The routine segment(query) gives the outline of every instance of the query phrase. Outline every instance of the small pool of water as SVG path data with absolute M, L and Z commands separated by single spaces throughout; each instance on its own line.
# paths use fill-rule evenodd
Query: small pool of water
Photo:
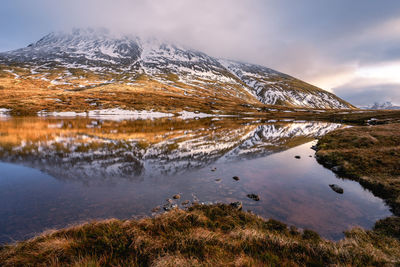
M 381 199 L 375 197 L 356 182 L 337 178 L 334 173 L 318 164 L 311 148 L 317 137 L 342 126 L 335 124 L 312 122 L 282 122 L 272 123 L 245 120 L 218 120 L 176 121 L 172 120 L 152 121 L 114 121 L 83 119 L 54 119 L 22 118 L 0 121 L 0 179 L 0 242 L 26 239 L 47 229 L 63 227 L 89 220 L 115 217 L 120 219 L 152 215 L 153 207 L 166 205 L 166 200 L 179 193 L 182 197 L 174 202 L 180 206 L 185 200 L 209 203 L 242 201 L 244 210 L 250 210 L 266 218 L 273 218 L 298 227 L 312 229 L 329 239 L 337 240 L 343 237 L 343 231 L 355 226 L 359 226 L 370 229 L 377 220 L 391 215 L 389 209 Z M 330 189 L 329 184 L 336 184 L 344 189 L 344 194 L 339 194 Z M 260 201 L 248 199 L 247 194 L 258 194 Z M 241 180 L 235 181 L 232 176 L 238 176 Z

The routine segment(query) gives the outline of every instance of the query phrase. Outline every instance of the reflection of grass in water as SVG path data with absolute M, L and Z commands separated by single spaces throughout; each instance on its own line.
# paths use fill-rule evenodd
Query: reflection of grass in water
M 143 141 L 141 141 L 137 143 L 136 146 L 140 149 L 144 149 L 144 150 L 148 148 L 150 145 L 150 144 Z
M 93 141 L 91 142 L 83 143 L 78 145 L 74 151 L 75 152 L 89 152 L 89 151 L 93 152 L 97 150 L 99 150 L 105 146 L 106 144 L 97 141 Z
M 259 124 L 243 125 L 243 120 L 233 119 L 227 119 L 214 121 L 210 119 L 182 121 L 178 119 L 172 120 L 171 119 L 126 121 L 104 121 L 86 118 L 66 119 L 14 118 L 0 122 L 0 132 L 4 133 L 0 137 L 0 144 L 3 156 L 25 156 L 32 155 L 39 156 L 44 153 L 43 151 L 59 153 L 59 156 L 65 157 L 74 152 L 87 154 L 97 152 L 109 155 L 113 152 L 124 151 L 137 154 L 139 150 L 146 150 L 155 144 L 160 144 L 159 148 L 163 154 L 173 153 L 178 149 L 180 144 L 186 142 L 191 149 L 208 150 L 218 149 L 218 154 L 222 155 L 244 142 L 248 138 L 243 138 L 256 129 Z M 299 136 L 292 138 L 283 137 L 275 140 L 277 145 L 266 143 L 256 143 L 254 149 L 272 151 L 279 150 L 283 147 L 289 148 L 310 140 L 310 138 Z M 276 124 L 277 128 L 290 126 L 290 124 Z M 219 146 L 225 144 L 228 146 Z
M 63 143 L 53 143 L 52 147 L 52 151 L 53 150 L 58 153 L 69 153 L 71 152 L 69 148 Z
M 294 138 L 285 138 L 287 139 L 283 141 L 285 145 L 285 146 L 289 148 L 298 146 L 309 142 L 314 140 L 315 138 L 312 137 L 298 136 Z
M 50 265 L 54 264 L 66 266 L 101 266 L 105 265 L 116 266 L 140 265 L 145 266 L 185 266 L 200 265 L 227 266 L 231 265 L 248 266 L 283 265 L 294 266 L 318 266 L 337 265 L 360 266 L 390 265 L 400 260 L 400 242 L 381 231 L 365 231 L 361 229 L 355 229 L 346 233 L 346 238 L 338 242 L 332 242 L 321 239 L 317 233 L 309 230 L 302 232 L 294 227 L 289 228 L 284 224 L 275 220 L 264 220 L 250 213 L 238 211 L 226 205 L 216 205 L 214 206 L 192 206 L 188 211 L 174 210 L 156 217 L 139 220 L 120 221 L 115 219 L 89 223 L 45 234 L 33 239 L 8 246 L 0 247 L 0 260 L 3 266 L 30 265 Z
M 69 137 L 83 136 L 84 135 L 114 140 L 126 140 L 131 139 L 140 140 L 144 140 L 149 143 L 155 143 L 161 141 L 185 136 L 183 131 L 197 131 L 196 134 L 208 134 L 211 122 L 209 119 L 184 121 L 180 120 L 170 120 L 164 119 L 153 121 L 144 120 L 115 122 L 117 121 L 105 121 L 98 124 L 102 127 L 96 128 L 88 128 L 87 125 L 96 120 L 83 118 L 69 119 L 51 119 L 29 118 L 15 118 L 5 121 L 0 121 L 0 144 L 10 143 L 16 146 L 20 144 L 22 140 L 29 141 L 34 143 L 51 141 L 60 136 Z M 212 123 L 220 128 L 216 130 L 216 135 L 220 132 L 225 135 L 224 130 L 244 127 L 240 125 L 241 121 L 231 120 L 223 120 Z
M 73 153 L 79 153 L 86 158 L 89 153 L 102 152 L 94 156 L 98 159 L 110 157 L 110 155 L 118 155 L 123 159 L 128 160 L 128 157 L 138 157 L 139 150 L 146 149 L 155 143 L 167 141 L 165 152 L 169 153 L 179 148 L 179 143 L 196 138 L 207 137 L 210 133 L 210 126 L 212 122 L 208 119 L 184 121 L 179 120 L 131 121 L 101 121 L 87 118 L 65 119 L 17 118 L 0 122 L 0 155 L 4 158 L 9 158 L 33 156 L 40 158 L 52 155 L 63 158 L 79 156 Z M 225 137 L 237 129 L 239 136 L 254 126 L 241 126 L 237 120 L 225 120 L 212 123 L 218 128 L 213 130 L 216 136 Z M 236 135 L 227 139 L 237 139 Z M 94 125 L 94 128 L 88 128 L 87 125 Z M 167 143 L 174 138 L 173 143 Z
M 168 144 L 167 146 L 167 150 L 170 151 L 171 151 L 175 150 L 179 148 L 179 145 L 176 143 L 171 143 L 173 144 Z

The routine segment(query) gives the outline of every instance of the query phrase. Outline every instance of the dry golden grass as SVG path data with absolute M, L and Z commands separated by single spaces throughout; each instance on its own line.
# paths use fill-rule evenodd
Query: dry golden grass
M 388 125 L 355 127 L 338 130 L 330 133 L 320 139 L 318 143 L 318 150 L 317 155 L 319 162 L 326 166 L 335 170 L 339 175 L 359 181 L 364 186 L 371 190 L 376 195 L 386 200 L 396 215 L 400 215 L 400 124 L 386 124 Z
M 313 109 L 303 108 L 299 111 L 286 103 L 280 103 L 284 106 L 262 104 L 252 96 L 239 84 L 235 85 L 222 83 L 212 84 L 200 84 L 188 85 L 180 81 L 172 74 L 157 77 L 161 79 L 167 79 L 168 83 L 162 83 L 144 74 L 136 75 L 134 83 L 120 75 L 111 73 L 97 74 L 77 69 L 62 69 L 46 70 L 46 80 L 41 79 L 43 74 L 31 74 L 26 67 L 0 65 L 0 108 L 9 108 L 12 115 L 36 115 L 38 111 L 72 111 L 81 112 L 98 109 L 117 108 L 135 110 L 151 110 L 176 113 L 184 110 L 211 113 L 218 109 L 222 114 L 229 114 L 267 118 L 289 118 L 303 120 L 319 120 L 363 124 L 373 116 L 381 121 L 390 120 L 400 120 L 400 111 L 378 111 L 359 113 L 355 110 L 327 110 L 323 112 Z M 289 86 L 299 90 L 318 90 L 312 86 L 304 83 L 302 88 L 296 79 L 288 77 Z M 71 85 L 53 84 L 49 81 L 63 75 L 65 71 L 73 73 L 75 78 L 69 77 L 59 80 L 69 82 Z M 121 82 L 108 84 L 103 82 L 113 79 Z M 15 75 L 4 70 L 11 70 L 20 77 L 15 80 Z M 289 109 L 291 113 L 281 112 Z
M 68 83 L 68 85 L 60 84 L 52 84 L 51 80 L 57 79 L 66 69 L 56 69 L 46 72 L 45 80 L 41 79 L 44 74 L 29 74 L 26 69 L 0 65 L 0 107 L 12 109 L 12 114 L 21 115 L 36 114 L 40 110 L 53 111 L 84 111 L 103 108 L 113 108 L 118 107 L 126 109 L 168 111 L 178 112 L 184 109 L 210 112 L 215 109 L 236 113 L 245 109 L 241 104 L 260 104 L 247 92 L 239 86 L 232 88 L 237 95 L 228 94 L 228 89 L 215 90 L 215 87 L 224 88 L 224 84 L 217 84 L 210 86 L 195 87 L 179 82 L 175 77 L 161 77 L 167 78 L 174 83 L 168 84 L 162 83 L 145 75 L 139 75 L 133 83 L 115 74 L 105 74 L 101 75 L 77 69 L 67 69 L 75 78 L 64 78 L 59 81 Z M 108 84 L 100 81 L 118 79 L 121 83 Z M 20 77 L 16 79 L 14 75 L 3 70 L 11 70 Z
M 368 231 L 356 229 L 346 233 L 346 238 L 338 242 L 325 241 L 312 231 L 301 232 L 291 226 L 290 230 L 285 224 L 272 220 L 265 220 L 250 213 L 238 211 L 226 205 L 200 206 L 195 204 L 186 211 L 177 209 L 153 218 L 121 221 L 115 219 L 84 224 L 44 234 L 30 240 L 0 247 L 0 263 L 4 266 L 267 266 L 276 266 L 280 265 L 291 266 L 325 266 L 329 265 L 344 266 L 394 266 L 400 262 L 400 241 L 376 231 Z

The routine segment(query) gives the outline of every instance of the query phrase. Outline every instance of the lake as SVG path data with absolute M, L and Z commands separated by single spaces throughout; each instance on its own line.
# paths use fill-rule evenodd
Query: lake
M 315 151 L 311 149 L 317 138 L 331 131 L 346 126 L 325 122 L 303 121 L 266 121 L 249 118 L 212 118 L 190 119 L 166 118 L 150 120 L 133 120 L 105 116 L 93 118 L 67 118 L 53 117 L 1 118 L 0 126 L 0 243 L 22 240 L 49 229 L 58 228 L 95 219 L 114 218 L 124 219 L 155 215 L 163 212 L 163 206 L 176 194 L 180 194 L 181 198 L 172 202 L 184 209 L 184 202 L 212 203 L 242 201 L 244 210 L 249 210 L 265 218 L 273 218 L 298 227 L 315 230 L 328 239 L 337 240 L 343 237 L 343 231 L 355 226 L 359 226 L 370 229 L 376 221 L 392 214 L 385 203 L 355 182 L 338 178 L 334 173 L 320 165 L 314 157 Z M 329 184 L 336 184 L 343 188 L 344 194 L 338 194 L 330 188 Z M 261 200 L 255 201 L 247 197 L 248 194 L 257 194 Z M 234 180 L 232 176 L 238 176 L 239 180 Z

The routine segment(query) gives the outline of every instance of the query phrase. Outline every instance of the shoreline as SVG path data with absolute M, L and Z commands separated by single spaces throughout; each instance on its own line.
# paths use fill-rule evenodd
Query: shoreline
M 400 124 L 388 124 L 376 126 L 360 126 L 336 130 L 320 138 L 316 147 L 316 155 L 317 161 L 325 167 L 336 173 L 339 177 L 356 181 L 360 183 L 364 188 L 368 189 L 375 195 L 383 199 L 390 206 L 392 211 L 396 216 L 400 216 L 400 172 L 399 168 L 400 152 Z
M 310 265 L 319 266 L 331 264 L 346 265 L 394 265 L 400 261 L 400 241 L 378 227 L 368 231 L 358 228 L 345 232 L 345 238 L 337 242 L 328 241 L 322 238 L 315 232 L 307 229 L 300 231 L 296 228 L 272 219 L 267 220 L 251 213 L 241 211 L 230 205 L 218 204 L 216 205 L 192 205 L 187 211 L 176 209 L 152 218 L 137 220 L 119 220 L 113 219 L 88 223 L 46 233 L 26 241 L 0 247 L 0 262 L 5 266 L 39 265 L 86 266 L 121 265 L 142 266 L 211 265 L 218 266 L 280 264 L 291 265 Z

